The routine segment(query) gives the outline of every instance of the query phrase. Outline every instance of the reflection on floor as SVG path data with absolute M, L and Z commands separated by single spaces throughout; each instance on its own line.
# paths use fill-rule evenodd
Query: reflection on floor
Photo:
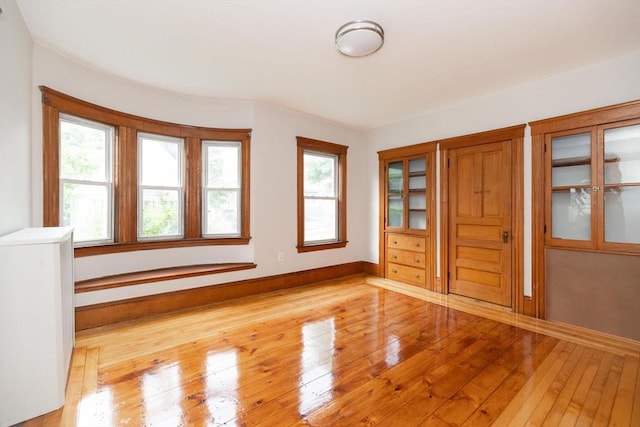
M 80 426 L 194 426 L 209 425 L 286 426 L 295 425 L 332 426 L 361 425 L 405 426 L 470 425 L 640 425 L 640 377 L 638 373 L 640 345 L 513 315 L 504 311 L 447 296 L 436 295 L 391 281 L 357 276 L 218 304 L 214 306 L 81 332 L 77 338 L 64 408 L 27 422 L 25 426 L 45 425 Z

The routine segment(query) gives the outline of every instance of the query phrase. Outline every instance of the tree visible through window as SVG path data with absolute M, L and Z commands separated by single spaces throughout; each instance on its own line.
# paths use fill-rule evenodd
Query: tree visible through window
M 139 166 L 138 170 L 139 176 L 138 231 L 140 239 L 151 238 L 159 238 L 182 237 L 183 233 L 182 222 L 183 164 L 184 141 L 179 138 L 171 138 L 147 134 L 139 134 L 138 139 Z
M 298 252 L 341 247 L 345 247 L 346 243 L 346 153 L 348 147 L 341 145 L 298 137 Z
M 61 115 L 59 120 L 60 138 L 60 151 L 61 225 L 75 227 L 74 239 L 79 245 L 113 242 L 112 214 L 113 216 L 112 175 L 111 170 L 114 132 L 112 127 L 66 115 Z

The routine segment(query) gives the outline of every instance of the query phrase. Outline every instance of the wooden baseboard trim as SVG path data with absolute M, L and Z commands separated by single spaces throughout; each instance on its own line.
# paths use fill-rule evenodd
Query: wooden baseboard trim
M 379 264 L 364 261 L 362 262 L 363 266 L 363 272 L 369 275 L 377 276 L 380 277 L 380 271 Z
M 640 357 L 640 342 L 634 340 L 559 322 L 548 321 L 515 313 L 504 307 L 454 295 L 445 295 L 436 293 L 410 285 L 388 279 L 378 278 L 367 278 L 367 283 L 387 289 L 429 302 L 524 329 L 569 341 L 574 343 L 624 356 Z
M 317 282 L 363 273 L 365 269 L 364 262 L 354 262 L 308 270 L 203 287 L 140 297 L 124 300 L 79 307 L 75 308 L 75 325 L 76 331 L 102 326 L 129 320 L 207 305 L 232 299 L 254 295 L 277 290 L 295 287 Z

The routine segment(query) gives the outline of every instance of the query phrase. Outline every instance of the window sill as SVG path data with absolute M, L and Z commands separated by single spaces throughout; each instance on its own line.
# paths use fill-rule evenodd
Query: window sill
M 321 244 L 302 246 L 297 246 L 298 253 L 310 252 L 329 249 L 342 248 L 346 247 L 348 241 L 340 241 L 342 242 L 337 242 Z
M 224 264 L 213 264 L 193 265 L 134 272 L 91 279 L 75 282 L 75 293 L 81 293 L 114 288 L 147 283 L 191 277 L 250 269 L 258 267 L 253 263 L 228 263 Z
M 79 247 L 74 248 L 74 256 L 77 258 L 82 257 L 133 251 L 160 249 L 186 247 L 217 245 L 245 245 L 249 243 L 250 237 L 234 237 L 232 238 L 206 238 L 188 239 L 138 242 L 122 243 L 117 243 L 106 245 Z

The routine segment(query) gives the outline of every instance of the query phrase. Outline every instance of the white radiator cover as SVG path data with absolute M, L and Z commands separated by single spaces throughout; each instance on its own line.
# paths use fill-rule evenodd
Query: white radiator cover
M 73 229 L 69 227 L 46 227 L 42 228 L 27 228 L 0 238 L 0 427 L 9 426 L 60 408 L 64 404 L 65 391 L 74 341 Z

